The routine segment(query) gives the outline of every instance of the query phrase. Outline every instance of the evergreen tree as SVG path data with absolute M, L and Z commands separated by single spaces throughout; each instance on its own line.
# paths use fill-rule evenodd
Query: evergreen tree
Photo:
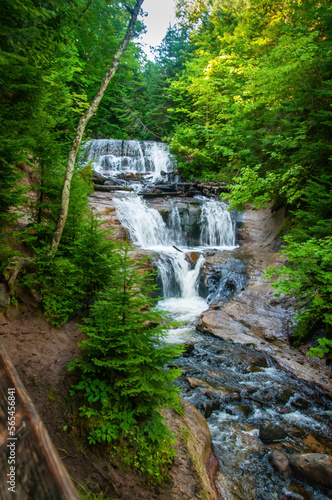
M 115 450 L 124 439 L 123 459 L 130 465 L 134 465 L 142 470 L 155 481 L 162 481 L 165 471 L 161 472 L 173 456 L 172 441 L 159 413 L 160 408 L 166 405 L 172 405 L 179 408 L 177 389 L 171 384 L 179 374 L 179 370 L 172 368 L 167 369 L 167 365 L 183 351 L 181 347 L 163 343 L 164 331 L 169 325 L 163 324 L 160 311 L 151 309 L 155 301 L 147 296 L 155 289 L 150 277 L 137 268 L 137 263 L 128 257 L 129 247 L 126 245 L 121 253 L 116 254 L 117 263 L 110 284 L 101 292 L 91 308 L 91 313 L 81 330 L 88 336 L 80 345 L 83 351 L 83 355 L 70 364 L 70 369 L 78 368 L 81 374 L 81 381 L 75 387 L 74 393 L 81 394 L 83 405 L 80 409 L 80 415 L 88 419 L 89 443 L 104 442 L 112 443 Z M 141 456 L 137 455 L 137 446 L 141 447 Z

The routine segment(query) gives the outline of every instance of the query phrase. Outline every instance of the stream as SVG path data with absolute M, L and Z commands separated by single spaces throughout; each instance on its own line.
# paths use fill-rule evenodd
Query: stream
M 181 322 L 182 326 L 168 331 L 166 342 L 187 344 L 187 350 L 174 364 L 180 367 L 182 374 L 177 383 L 184 397 L 206 417 L 210 430 L 215 453 L 220 464 L 217 482 L 222 498 L 226 500 L 262 500 L 286 498 L 323 500 L 332 498 L 328 489 L 289 478 L 275 471 L 269 463 L 268 456 L 272 449 L 282 450 L 289 455 L 309 452 L 331 453 L 331 431 L 332 401 L 313 385 L 307 384 L 280 368 L 272 358 L 251 348 L 224 341 L 199 332 L 196 327 L 200 314 L 217 301 L 224 303 L 246 288 L 248 282 L 245 266 L 234 254 L 236 243 L 236 214 L 228 212 L 226 205 L 217 199 L 200 196 L 170 199 L 161 203 L 145 201 L 141 194 L 154 183 L 167 183 L 168 176 L 174 176 L 171 157 L 163 144 L 128 141 L 101 140 L 91 141 L 88 147 L 88 160 L 95 160 L 94 168 L 116 184 L 134 187 L 132 192 L 114 192 L 110 195 L 118 217 L 134 246 L 149 251 L 158 270 L 159 308 L 167 312 L 171 318 Z M 266 422 L 277 423 L 287 431 L 287 437 L 275 443 L 266 444 L 259 437 L 259 427 Z M 203 269 L 206 257 L 222 253 L 225 264 L 209 274 Z M 128 173 L 135 174 L 130 180 Z

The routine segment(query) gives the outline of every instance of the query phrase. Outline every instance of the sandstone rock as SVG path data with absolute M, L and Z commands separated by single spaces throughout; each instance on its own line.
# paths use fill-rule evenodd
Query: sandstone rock
M 290 483 L 290 484 L 284 487 L 282 491 L 282 495 L 280 500 L 311 500 L 312 498 L 312 494 L 300 485 L 296 483 Z
M 214 399 L 223 400 L 224 402 L 228 401 L 226 402 L 230 401 L 227 399 L 230 393 L 229 394 L 229 390 L 217 390 L 209 387 L 209 388 L 203 391 L 203 394 L 210 398 L 210 399 Z
M 186 377 L 186 379 L 188 382 L 191 388 L 194 389 L 200 387 L 207 387 L 208 384 L 207 384 L 201 380 L 193 377 Z
M 326 454 L 316 453 L 310 453 L 306 454 L 295 454 L 290 457 L 290 467 L 295 474 L 311 483 L 315 483 L 320 485 L 332 487 L 332 456 Z
M 177 450 L 177 456 L 175 459 L 175 464 L 170 471 L 170 485 L 165 485 L 158 496 L 161 500 L 178 499 L 201 499 L 218 500 L 220 497 L 215 484 L 215 478 L 218 467 L 218 463 L 212 451 L 211 439 L 209 429 L 206 420 L 200 412 L 186 401 L 182 400 L 184 407 L 184 415 L 180 416 L 170 409 L 163 411 L 169 430 L 175 433 L 178 439 Z
M 324 448 L 322 444 L 317 441 L 312 435 L 308 435 L 303 441 L 303 445 L 304 444 L 309 447 L 310 447 L 310 452 L 318 453 L 322 453 L 324 452 Z
M 289 459 L 287 455 L 281 451 L 279 450 L 273 450 L 269 455 L 269 461 L 272 466 L 281 473 L 288 477 L 290 476 L 290 470 Z
M 273 423 L 268 422 L 266 423 L 261 424 L 259 431 L 259 437 L 262 441 L 266 442 L 277 441 L 284 439 L 287 437 L 287 431 L 282 427 L 278 425 Z
M 190 253 L 186 253 L 185 257 L 187 261 L 190 264 L 194 266 L 195 266 L 199 258 L 199 254 L 196 252 L 188 252 Z

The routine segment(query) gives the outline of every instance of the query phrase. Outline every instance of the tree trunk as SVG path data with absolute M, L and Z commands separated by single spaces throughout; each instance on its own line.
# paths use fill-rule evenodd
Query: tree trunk
M 68 156 L 65 177 L 62 190 L 62 194 L 60 212 L 56 227 L 52 238 L 51 249 L 55 253 L 58 247 L 67 218 L 70 192 L 71 182 L 74 170 L 74 166 L 86 125 L 91 118 L 96 112 L 109 83 L 113 77 L 117 69 L 122 56 L 129 42 L 133 35 L 135 23 L 142 4 L 144 0 L 137 0 L 135 6 L 131 11 L 131 18 L 125 36 L 118 49 L 114 55 L 111 64 L 108 68 L 99 89 L 87 111 L 82 115 L 79 121 L 75 137 Z

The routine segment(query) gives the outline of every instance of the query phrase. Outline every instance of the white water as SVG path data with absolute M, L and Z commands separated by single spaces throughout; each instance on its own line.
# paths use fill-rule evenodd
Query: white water
M 199 245 L 194 248 L 188 248 L 179 211 L 176 206 L 172 206 L 166 223 L 158 211 L 149 207 L 139 196 L 131 194 L 114 200 L 119 219 L 128 232 L 133 244 L 141 248 L 152 250 L 158 253 L 157 264 L 164 299 L 160 301 L 158 305 L 162 309 L 170 312 L 175 319 L 191 323 L 198 318 L 200 313 L 208 308 L 207 301 L 198 295 L 198 279 L 201 266 L 204 261 L 202 252 L 210 247 L 209 241 L 216 248 L 230 249 L 234 248 L 234 228 L 229 214 L 224 204 L 215 200 L 201 199 L 202 205 L 200 221 L 201 229 L 201 239 Z M 196 263 L 193 267 L 187 260 L 186 253 L 194 250 L 200 254 Z M 209 220 L 213 218 L 213 223 Z
M 212 199 L 203 204 L 201 216 L 201 244 L 216 247 L 228 246 L 233 247 L 235 246 L 235 233 L 233 229 L 233 225 L 230 214 L 226 209 L 226 205 L 216 200 Z
M 162 172 L 170 173 L 173 169 L 173 159 L 168 150 L 166 144 L 149 141 L 142 142 L 135 140 L 129 140 L 125 141 L 112 139 L 101 139 L 88 142 L 86 148 L 88 162 L 94 161 L 94 169 L 98 172 L 105 175 L 112 175 L 122 173 L 149 174 L 153 180 L 160 178 Z

